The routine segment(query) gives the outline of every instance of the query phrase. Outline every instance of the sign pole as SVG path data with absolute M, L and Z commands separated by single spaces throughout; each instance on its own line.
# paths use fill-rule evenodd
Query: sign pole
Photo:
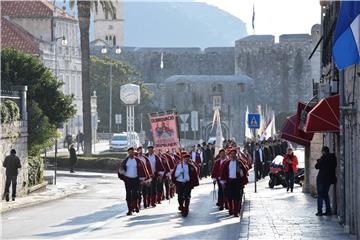
M 255 158 L 254 161 L 255 159 L 254 164 L 254 168 L 255 172 L 254 177 L 255 178 L 254 185 L 254 192 L 257 193 L 257 165 L 256 161 L 257 162 Z M 254 141 L 256 138 L 256 129 L 253 129 L 253 131 Z

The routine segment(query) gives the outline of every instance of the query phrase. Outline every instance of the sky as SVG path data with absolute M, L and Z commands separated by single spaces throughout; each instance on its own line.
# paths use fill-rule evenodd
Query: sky
M 247 25 L 247 31 L 249 35 L 253 34 L 252 26 L 251 21 L 252 23 L 253 5 L 255 10 L 255 34 L 271 34 L 277 36 L 282 34 L 303 33 L 310 33 L 312 26 L 317 23 L 320 23 L 320 11 L 321 9 L 319 0 L 195 0 L 199 2 L 204 2 L 218 7 L 243 20 Z
M 215 6 L 226 11 L 247 23 L 247 31 L 249 35 L 253 34 L 252 25 L 253 4 L 255 9 L 255 34 L 271 34 L 277 36 L 282 34 L 303 33 L 310 33 L 312 26 L 317 23 L 320 23 L 320 0 L 123 0 L 126 1 L 169 2 L 173 1 L 182 2 L 189 2 L 193 1 L 202 2 Z

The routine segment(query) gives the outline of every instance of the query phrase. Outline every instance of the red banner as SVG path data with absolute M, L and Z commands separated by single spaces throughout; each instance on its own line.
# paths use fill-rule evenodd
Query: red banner
M 169 115 L 155 116 L 150 116 L 151 129 L 152 129 L 154 145 L 155 149 L 158 149 L 164 151 L 168 150 L 171 151 L 171 149 L 176 148 L 176 149 L 180 147 L 177 129 L 176 115 L 174 114 L 167 114 Z

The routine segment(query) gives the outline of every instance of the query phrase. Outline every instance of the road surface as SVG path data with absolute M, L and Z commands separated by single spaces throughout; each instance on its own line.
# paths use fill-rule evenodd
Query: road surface
M 201 185 L 193 190 L 189 216 L 183 219 L 178 211 L 176 198 L 166 201 L 154 208 L 143 210 L 139 213 L 132 216 L 126 216 L 127 208 L 124 199 L 125 194 L 124 185 L 113 174 L 85 174 L 74 177 L 59 177 L 57 181 L 75 181 L 90 185 L 88 192 L 71 196 L 65 199 L 8 212 L 2 215 L 2 239 L 90 239 L 94 238 L 105 239 L 117 238 L 126 239 L 236 239 L 239 235 L 239 218 L 229 217 L 226 211 L 218 212 L 212 194 L 213 186 L 211 179 L 202 180 Z

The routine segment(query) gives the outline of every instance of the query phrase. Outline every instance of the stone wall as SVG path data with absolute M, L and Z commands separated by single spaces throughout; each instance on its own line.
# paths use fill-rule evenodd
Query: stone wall
M 19 172 L 17 180 L 17 195 L 20 196 L 27 194 L 28 184 L 28 154 L 27 139 L 28 135 L 27 130 L 27 122 L 23 121 L 19 121 L 14 123 L 8 124 L 1 124 L 0 135 L 0 159 L 1 163 L 0 178 L 0 187 L 1 195 L 3 194 L 5 186 L 5 168 L 2 167 L 2 164 L 6 156 L 10 154 L 10 150 L 14 148 L 16 150 L 17 154 L 21 161 L 22 167 Z
M 312 95 L 312 80 L 315 72 L 321 69 L 312 67 L 311 61 L 307 61 L 314 46 L 311 36 L 306 34 L 294 34 L 290 35 L 281 35 L 279 38 L 279 43 L 276 43 L 273 35 L 255 35 L 246 37 L 237 41 L 235 47 L 235 74 L 245 74 L 255 80 L 255 93 L 257 97 L 257 103 L 270 106 L 277 112 L 295 112 L 298 101 L 307 101 L 311 99 Z
M 199 48 L 140 48 L 124 47 L 120 55 L 115 55 L 115 49 L 110 49 L 108 52 L 108 56 L 115 59 L 120 59 L 134 67 L 141 76 L 145 83 L 163 83 L 165 79 L 174 75 L 234 75 L 234 47 L 207 48 L 203 50 Z M 104 56 L 101 53 L 101 46 L 92 45 L 91 50 L 91 54 L 101 58 Z M 161 58 L 161 53 L 163 53 L 163 69 L 160 68 Z

